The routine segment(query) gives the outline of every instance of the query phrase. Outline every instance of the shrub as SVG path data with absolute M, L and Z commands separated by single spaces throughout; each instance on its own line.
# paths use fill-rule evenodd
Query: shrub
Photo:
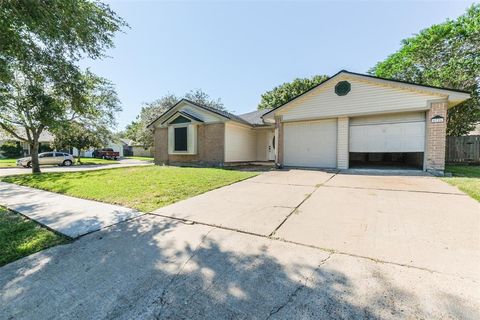
M 3 156 L 7 158 L 17 158 L 23 155 L 23 149 L 19 142 L 12 141 L 8 141 L 1 145 L 0 147 L 0 151 L 1 151 Z

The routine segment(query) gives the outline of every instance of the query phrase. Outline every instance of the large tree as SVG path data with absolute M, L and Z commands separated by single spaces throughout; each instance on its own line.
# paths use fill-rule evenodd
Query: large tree
M 108 119 L 98 114 L 105 110 L 92 108 L 91 97 L 99 98 L 103 95 L 95 93 L 97 89 L 106 87 L 101 79 L 88 72 L 82 72 L 75 63 L 80 59 L 86 57 L 93 59 L 102 57 L 106 49 L 113 46 L 113 35 L 127 24 L 106 5 L 96 1 L 80 0 L 49 0 L 27 1 L 4 0 L 0 2 L 0 127 L 14 136 L 30 144 L 32 156 L 32 172 L 40 172 L 38 164 L 38 139 L 43 130 L 52 130 L 69 120 L 82 117 L 86 119 Z M 19 126 L 25 130 L 26 136 L 18 136 L 17 131 Z
M 480 4 L 473 4 L 465 14 L 454 20 L 448 20 L 443 23 L 432 26 L 409 38 L 402 41 L 402 47 L 384 61 L 378 63 L 370 72 L 377 76 L 435 86 L 464 90 L 471 92 L 473 98 L 449 110 L 447 134 L 453 136 L 463 135 L 471 131 L 480 120 L 480 100 L 479 96 L 480 78 Z
M 20 140 L 29 143 L 31 152 L 33 172 L 40 172 L 38 160 L 39 137 L 44 130 L 48 130 L 54 133 L 62 130 L 63 127 L 68 127 L 71 121 L 75 121 L 98 127 L 100 126 L 107 127 L 113 125 L 115 121 L 115 114 L 120 110 L 119 101 L 111 83 L 106 80 L 91 73 L 88 70 L 72 81 L 61 82 L 53 81 L 40 72 L 36 74 L 32 72 L 25 73 L 16 72 L 15 81 L 11 83 L 9 90 L 3 97 L 3 102 L 0 106 L 0 127 Z M 24 128 L 25 135 L 18 135 L 18 127 Z
M 145 103 L 142 107 L 141 111 L 136 120 L 131 122 L 127 127 L 124 136 L 141 144 L 146 147 L 149 147 L 153 145 L 153 135 L 151 130 L 146 127 L 159 116 L 178 102 L 182 98 L 170 93 L 150 103 Z M 213 99 L 201 89 L 196 89 L 186 93 L 186 94 L 182 97 L 200 105 L 220 110 L 226 110 L 221 100 L 222 99 Z
M 63 126 L 55 131 L 55 138 L 52 146 L 59 150 L 63 150 L 72 148 L 76 148 L 78 153 L 77 158 L 78 163 L 81 163 L 81 151 L 91 148 L 99 148 L 105 145 L 112 137 L 112 135 L 108 127 L 95 125 L 93 126 L 75 121 L 71 121 L 68 125 Z
M 280 85 L 265 93 L 261 97 L 261 101 L 258 106 L 258 109 L 268 109 L 275 108 L 286 103 L 294 98 L 299 95 L 305 92 L 329 78 L 325 75 L 317 75 L 310 78 L 297 78 L 290 82 Z

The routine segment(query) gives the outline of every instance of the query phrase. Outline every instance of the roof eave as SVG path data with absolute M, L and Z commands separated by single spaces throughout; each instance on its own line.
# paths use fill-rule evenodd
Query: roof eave
M 407 91 L 409 87 L 413 87 L 415 86 L 424 88 L 425 91 L 429 91 L 436 94 L 441 94 L 446 96 L 447 98 L 450 97 L 451 101 L 456 105 L 461 103 L 470 98 L 470 93 L 466 91 L 447 88 L 436 87 L 432 86 L 417 84 L 398 80 L 383 78 L 365 74 L 356 73 L 345 70 L 341 70 L 329 78 L 319 84 L 300 94 L 283 104 L 271 110 L 263 115 L 261 119 L 271 119 L 274 117 L 274 113 L 280 109 L 285 107 L 292 102 L 314 90 L 324 85 L 332 80 L 337 77 L 342 75 L 346 75 L 356 77 L 363 77 L 370 78 L 377 81 L 394 82 L 392 83 L 402 84 Z

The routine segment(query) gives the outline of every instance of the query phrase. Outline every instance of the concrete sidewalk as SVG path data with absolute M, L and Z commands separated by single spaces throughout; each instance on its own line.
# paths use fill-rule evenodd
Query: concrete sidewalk
M 94 201 L 81 199 L 36 189 L 0 182 L 0 204 L 10 209 L 20 213 L 52 229 L 70 237 L 75 238 L 88 233 L 99 230 L 106 227 L 144 214 L 136 210 L 114 205 Z

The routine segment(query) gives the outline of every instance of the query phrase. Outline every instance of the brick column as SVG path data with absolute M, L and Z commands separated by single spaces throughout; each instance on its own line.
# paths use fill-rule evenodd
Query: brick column
M 445 100 L 444 102 L 438 102 L 432 103 L 430 109 L 427 113 L 426 122 L 426 147 L 425 166 L 427 171 L 436 174 L 443 175 L 445 166 L 446 139 L 447 117 L 447 112 L 448 104 Z M 444 122 L 432 123 L 431 119 L 436 116 L 440 116 L 444 117 Z
M 154 161 L 156 165 L 161 165 L 168 164 L 168 129 L 166 128 L 155 128 L 154 131 L 154 147 L 155 145 Z
M 277 152 L 276 166 L 282 167 L 284 163 L 284 128 L 283 124 L 282 119 L 281 117 L 275 117 L 275 125 L 277 136 L 276 135 Z

